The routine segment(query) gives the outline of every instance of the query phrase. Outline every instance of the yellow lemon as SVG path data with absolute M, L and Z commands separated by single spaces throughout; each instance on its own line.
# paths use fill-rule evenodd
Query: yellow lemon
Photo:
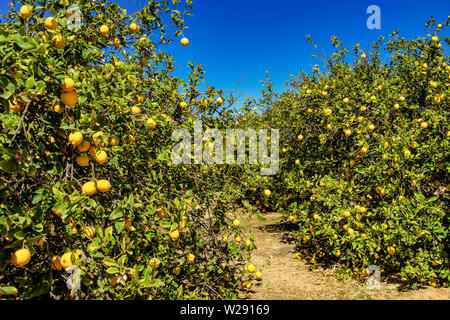
M 85 140 L 83 140 L 78 146 L 77 144 L 77 148 L 79 152 L 85 152 L 89 150 L 90 146 L 90 142 L 89 142 Z
M 112 137 L 110 142 L 111 146 L 118 146 L 119 144 L 119 139 L 115 137 Z
M 74 106 L 78 101 L 78 96 L 76 92 L 75 91 L 71 91 L 69 92 L 63 92 L 60 97 L 62 102 L 66 105 L 69 106 Z
M 233 220 L 233 224 L 235 227 L 239 227 L 240 225 L 240 220 L 239 219 L 235 219 Z
M 100 150 L 102 151 L 97 152 L 95 158 L 95 159 L 100 165 L 104 164 L 107 160 L 108 156 L 107 158 L 107 154 L 104 150 Z
M 31 254 L 29 250 L 25 248 L 23 248 L 14 252 L 11 259 L 11 263 L 14 265 L 20 266 L 24 266 L 29 263 L 31 258 Z
M 51 268 L 54 270 L 62 270 L 62 266 L 60 261 L 60 257 L 58 256 L 53 256 L 51 259 Z
M 77 157 L 76 158 L 76 162 L 79 166 L 84 167 L 90 166 L 89 165 L 89 159 L 87 155 L 85 154 L 82 155 Z
M 82 187 L 82 192 L 90 196 L 94 194 L 97 190 L 96 183 L 92 181 L 88 182 L 86 182 Z
M 348 129 L 344 131 L 345 136 L 348 137 L 352 134 L 352 131 L 349 129 Z
M 220 96 L 218 99 L 217 97 L 216 103 L 220 105 L 222 105 L 224 101 L 223 100 Z
M 129 26 L 130 30 L 134 33 L 138 32 L 139 30 L 139 26 L 135 23 L 131 23 Z
M 364 155 L 365 154 L 368 152 L 368 148 L 364 146 L 364 148 L 363 146 L 360 150 L 360 153 Z
M 103 180 L 98 180 L 96 186 L 97 184 L 97 189 L 101 192 L 108 192 L 110 190 L 111 186 L 110 182 L 108 180 L 102 179 Z
M 388 254 L 392 255 L 396 254 L 394 253 L 396 252 L 394 247 L 391 246 L 390 245 L 387 249 Z
M 113 45 L 117 48 L 121 47 L 120 46 L 120 40 L 117 38 L 116 37 L 113 41 Z
M 64 48 L 65 45 L 65 41 L 62 35 L 60 34 L 58 34 L 52 37 L 52 42 L 54 46 L 58 49 L 60 49 Z
M 155 129 L 157 125 L 156 121 L 152 118 L 148 118 L 150 119 L 146 120 L 146 122 L 148 125 L 150 129 Z
M 347 219 L 347 217 L 348 219 L 351 215 L 350 211 L 346 210 L 343 212 L 343 217 Z
M 32 13 L 32 8 L 30 6 L 24 5 L 20 8 L 20 15 L 23 17 L 27 17 L 27 18 L 31 17 Z
M 72 132 L 69 136 L 69 141 L 73 146 L 77 146 L 82 143 L 83 139 L 83 135 L 79 132 Z
M 92 146 L 90 146 L 89 150 L 89 154 L 93 157 L 95 158 L 96 157 L 96 153 L 97 153 L 95 148 Z
M 106 35 L 110 34 L 109 33 L 109 27 L 106 25 L 102 25 L 99 29 L 101 34 Z
M 183 37 L 180 42 L 183 46 L 187 46 L 189 43 L 189 42 L 188 38 L 184 37 Z
M 64 92 L 70 92 L 74 90 L 75 83 L 74 83 L 73 79 L 66 77 L 64 80 L 63 84 L 61 86 Z
M 179 229 L 176 229 L 172 231 L 169 234 L 170 238 L 174 241 L 177 241 L 179 238 L 180 234 L 178 230 Z
M 270 197 L 271 195 L 271 191 L 269 189 L 265 189 L 264 191 L 264 195 L 267 197 Z
M 132 114 L 139 114 L 141 113 L 141 109 L 139 107 L 135 106 L 134 106 L 130 108 L 132 109 L 131 110 Z
M 261 271 L 257 271 L 255 275 L 255 276 L 258 281 L 262 280 L 262 272 Z
M 181 272 L 180 266 L 179 268 L 178 266 L 173 268 L 173 272 L 175 275 L 179 275 Z
M 61 105 L 57 103 L 55 105 L 54 103 L 53 110 L 56 112 L 60 114 L 64 112 L 65 108 L 64 105 Z
M 71 266 L 76 265 L 76 254 L 73 252 L 68 252 L 64 254 L 63 255 L 60 260 L 61 266 L 65 269 Z
M 192 263 L 190 264 L 194 263 L 195 259 L 195 255 L 194 255 L 190 253 L 191 254 L 188 254 L 187 258 L 189 263 Z
M 302 137 L 304 136 L 300 134 L 301 135 L 298 135 L 297 139 L 299 140 L 297 141 L 302 141 L 304 137 Z
M 253 264 L 249 264 L 247 267 L 247 271 L 251 273 L 253 273 L 255 270 L 255 265 Z
M 55 30 L 58 26 L 58 22 L 56 18 L 54 17 L 48 17 L 45 21 L 45 26 L 50 30 Z

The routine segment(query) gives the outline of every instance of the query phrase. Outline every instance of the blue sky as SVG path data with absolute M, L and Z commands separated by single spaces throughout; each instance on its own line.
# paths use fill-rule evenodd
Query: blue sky
M 188 70 L 187 65 L 188 61 L 205 65 L 207 83 L 226 90 L 234 90 L 239 81 L 243 79 L 239 89 L 246 96 L 260 97 L 261 80 L 265 79 L 265 70 L 269 71 L 276 89 L 280 92 L 291 74 L 297 74 L 300 69 L 308 71 L 319 61 L 311 57 L 314 52 L 312 48 L 306 41 L 305 36 L 310 34 L 316 45 L 328 55 L 332 52 L 330 37 L 335 34 L 349 50 L 356 43 L 360 43 L 363 49 L 369 48 L 371 43 L 381 35 L 386 36 L 396 29 L 400 30 L 400 35 L 409 38 L 425 35 L 424 25 L 432 15 L 439 22 L 444 21 L 450 12 L 450 0 L 431 0 L 425 1 L 407 0 L 376 0 L 332 1 L 318 0 L 312 1 L 294 0 L 194 0 L 193 15 L 185 20 L 188 28 L 184 33 L 190 40 L 189 47 L 181 47 L 179 40 L 164 49 L 175 56 L 177 67 L 176 75 L 186 77 Z M 369 5 L 378 5 L 381 10 L 381 30 L 369 30 L 366 26 L 366 20 L 370 15 L 365 12 Z M 143 0 L 117 0 L 120 5 L 131 13 L 144 2 Z M 7 8 L 7 1 L 1 1 L 0 12 L 4 13 Z M 445 36 L 450 35 L 447 29 Z

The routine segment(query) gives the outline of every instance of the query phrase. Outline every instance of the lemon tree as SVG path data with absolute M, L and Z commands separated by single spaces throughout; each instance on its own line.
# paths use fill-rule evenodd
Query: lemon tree
M 209 127 L 227 128 L 233 119 L 224 93 L 212 87 L 201 93 L 198 88 L 204 72 L 202 67 L 189 62 L 190 76 L 184 80 L 173 76 L 174 58 L 163 51 L 164 45 L 183 35 L 185 28 L 183 16 L 191 13 L 191 1 L 152 1 L 139 12 L 130 14 L 111 1 L 12 1 L 0 32 L 0 131 L 0 180 L 0 247 L 1 293 L 28 299 L 35 297 L 98 299 L 138 299 L 235 298 L 242 277 L 249 277 L 244 267 L 252 248 L 245 245 L 242 227 L 231 227 L 234 216 L 227 214 L 237 203 L 233 193 L 235 180 L 226 178 L 233 173 L 225 168 L 192 165 L 176 166 L 170 161 L 171 135 L 176 128 L 192 129 L 194 119 L 200 119 Z M 78 4 L 81 23 L 77 28 L 68 27 L 74 14 L 70 7 Z M 80 271 L 80 282 L 68 288 L 66 282 L 70 274 Z M 186 38 L 179 45 L 189 45 Z

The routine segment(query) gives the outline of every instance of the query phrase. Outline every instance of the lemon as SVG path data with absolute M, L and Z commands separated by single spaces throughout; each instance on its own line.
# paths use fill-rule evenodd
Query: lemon
M 60 114 L 64 112 L 65 108 L 64 105 L 56 104 L 53 106 L 53 110 L 58 113 Z
M 146 122 L 148 125 L 150 129 L 155 129 L 157 125 L 156 121 L 152 118 L 149 118 Z
M 110 142 L 111 146 L 118 146 L 119 144 L 119 139 L 115 137 L 112 137 Z
M 86 182 L 82 187 L 82 192 L 90 196 L 94 194 L 97 190 L 96 183 L 92 181 L 88 182 Z
M 9 100 L 10 111 L 14 113 L 18 113 L 22 110 L 22 106 L 19 104 L 15 102 L 14 103 L 13 105 Z
M 353 132 L 349 129 L 348 129 L 344 131 L 346 137 L 349 137 L 352 133 Z
M 78 146 L 77 144 L 77 148 L 79 152 L 85 152 L 89 150 L 90 146 L 90 142 L 89 142 L 85 140 L 83 140 Z
M 178 230 L 176 229 L 172 231 L 169 234 L 170 238 L 174 241 L 177 241 L 179 238 L 180 234 Z
M 63 255 L 60 260 L 61 267 L 65 269 L 71 266 L 76 265 L 76 261 L 77 255 L 73 252 L 68 252 L 64 254 Z
M 97 152 L 95 158 L 95 159 L 100 165 L 104 164 L 107 160 L 108 159 L 107 154 L 104 150 L 100 150 L 102 151 Z
M 63 84 L 61 86 L 64 92 L 70 92 L 74 90 L 74 88 L 75 84 L 73 79 L 65 77 Z
M 73 146 L 77 146 L 82 143 L 83 139 L 83 135 L 79 132 L 72 132 L 69 136 L 69 141 Z
M 179 275 L 181 272 L 180 266 L 179 268 L 178 266 L 173 268 L 173 272 L 175 275 Z
M 84 167 L 90 166 L 89 165 L 89 159 L 87 155 L 85 154 L 82 155 L 77 157 L 76 158 L 76 162 L 79 166 Z
M 302 137 L 304 136 L 300 134 L 301 135 L 298 135 L 297 139 L 299 140 L 297 141 L 302 141 L 304 137 Z
M 108 192 L 110 190 L 111 186 L 110 182 L 108 180 L 102 179 L 103 180 L 98 180 L 96 186 L 97 184 L 97 189 L 101 192 Z
M 255 265 L 251 263 L 247 266 L 247 271 L 251 273 L 255 272 Z
M 220 105 L 222 105 L 224 101 L 223 100 L 220 96 L 218 99 L 217 97 L 216 103 Z
M 117 38 L 116 37 L 113 41 L 113 45 L 117 48 L 121 47 L 120 46 L 120 40 Z
M 48 17 L 45 21 L 45 26 L 50 30 L 55 30 L 58 26 L 58 22 L 56 18 L 54 17 Z
M 255 275 L 255 276 L 258 281 L 262 280 L 262 272 L 261 271 L 257 271 Z
M 179 104 L 179 106 L 183 109 L 187 108 L 188 106 L 188 105 L 185 101 L 181 101 Z
M 347 217 L 348 219 L 351 215 L 350 211 L 346 210 L 343 212 L 343 217 L 347 219 Z
M 189 43 L 189 42 L 188 38 L 184 37 L 183 37 L 180 42 L 183 46 L 187 46 Z
M 235 227 L 239 227 L 240 226 L 240 222 L 239 219 L 235 219 L 233 220 L 233 224 Z
M 368 152 L 368 148 L 364 146 L 364 148 L 363 146 L 360 150 L 360 153 L 364 155 L 365 154 Z
M 32 13 L 32 8 L 30 6 L 24 5 L 20 8 L 20 15 L 23 17 L 27 17 L 27 18 L 31 17 Z
M 134 33 L 138 32 L 139 30 L 139 26 L 135 23 L 131 23 L 129 26 L 130 30 Z
M 89 154 L 93 157 L 95 158 L 96 156 L 97 151 L 96 150 L 93 146 L 90 146 L 89 149 Z
M 58 256 L 53 256 L 51 259 L 51 268 L 54 270 L 62 270 L 62 266 L 60 261 L 60 257 Z
M 190 264 L 194 263 L 195 259 L 195 255 L 194 255 L 190 253 L 191 254 L 188 254 L 187 258 L 189 263 L 192 263 Z
M 132 109 L 131 110 L 132 114 L 139 114 L 141 113 L 141 109 L 139 107 L 135 106 L 134 106 L 130 108 Z
M 157 214 L 160 218 L 162 218 L 166 217 L 167 213 L 165 210 L 165 208 L 161 206 L 162 207 L 160 207 L 156 210 Z
M 300 166 L 300 160 L 298 159 L 295 160 L 295 165 Z
M 101 34 L 104 35 L 108 35 L 109 33 L 109 27 L 106 25 L 102 25 L 99 29 Z
M 11 259 L 11 263 L 14 265 L 19 266 L 24 266 L 29 263 L 31 258 L 31 254 L 29 250 L 25 248 L 23 248 L 14 252 Z
M 264 191 L 264 195 L 267 197 L 270 197 L 271 195 L 271 191 L 269 189 L 265 189 Z
M 428 128 L 428 123 L 424 121 L 425 122 L 421 122 L 420 126 L 423 130 L 424 129 Z
M 396 251 L 394 247 L 390 246 L 387 248 L 387 250 L 388 254 L 393 255 L 394 255 Z
M 53 45 L 58 49 L 60 49 L 64 48 L 65 44 L 65 41 L 62 35 L 60 34 L 56 34 L 58 35 L 53 36 L 52 41 Z
M 75 91 L 72 91 L 68 92 L 62 92 L 60 98 L 62 102 L 63 103 L 68 106 L 74 106 L 78 101 L 78 96 L 76 92 Z

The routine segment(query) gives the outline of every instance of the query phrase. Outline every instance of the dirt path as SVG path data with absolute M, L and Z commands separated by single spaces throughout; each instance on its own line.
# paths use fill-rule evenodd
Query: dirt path
M 310 271 L 305 263 L 293 257 L 295 253 L 295 242 L 289 240 L 289 223 L 280 223 L 280 216 L 275 213 L 265 214 L 266 221 L 262 222 L 254 215 L 241 217 L 242 223 L 249 233 L 253 233 L 258 249 L 252 252 L 252 261 L 263 274 L 263 280 L 250 290 L 242 293 L 242 299 L 298 300 L 325 299 L 439 299 L 450 300 L 450 288 L 430 288 L 406 292 L 399 292 L 396 285 L 383 283 L 380 290 L 369 290 L 366 285 L 350 280 L 338 280 L 332 270 L 318 270 Z

